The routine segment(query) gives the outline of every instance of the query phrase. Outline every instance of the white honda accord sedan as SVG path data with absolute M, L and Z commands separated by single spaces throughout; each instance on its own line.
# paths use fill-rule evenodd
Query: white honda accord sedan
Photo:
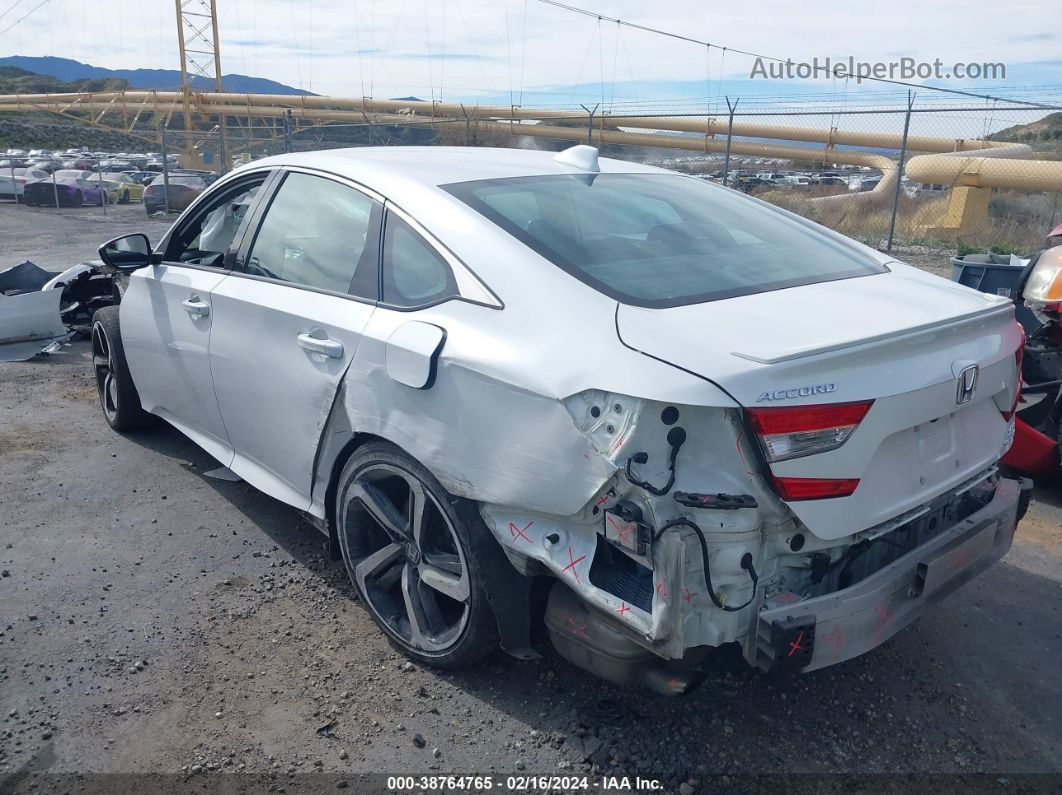
M 93 359 L 104 414 L 115 431 L 134 431 L 153 414 L 180 430 L 239 478 L 306 513 L 329 539 L 367 609 L 391 642 L 418 661 L 445 667 L 468 665 L 496 648 L 532 657 L 528 628 L 543 615 L 553 644 L 565 658 L 606 678 L 681 694 L 696 683 L 708 651 L 738 643 L 749 663 L 766 670 L 812 670 L 860 655 L 883 642 L 1008 551 L 1029 486 L 1000 476 L 996 464 L 1012 440 L 1022 336 L 1009 302 L 924 273 L 778 208 L 702 180 L 647 166 L 602 158 L 588 145 L 559 153 L 477 148 L 367 148 L 284 155 L 255 162 L 224 177 L 197 199 L 154 248 L 142 234 L 118 238 L 100 249 L 123 289 L 120 305 L 97 312 L 92 333 Z

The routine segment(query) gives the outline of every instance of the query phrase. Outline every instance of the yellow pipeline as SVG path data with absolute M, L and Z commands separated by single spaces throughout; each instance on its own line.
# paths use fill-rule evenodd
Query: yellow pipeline
M 250 107 L 268 107 L 284 111 L 339 111 L 399 113 L 429 118 L 436 117 L 470 118 L 488 120 L 540 121 L 564 119 L 574 121 L 581 118 L 571 111 L 534 109 L 511 106 L 312 96 L 221 93 L 192 93 L 191 98 L 197 112 L 229 113 L 231 108 L 221 106 L 238 105 L 243 113 Z M 739 121 L 732 126 L 734 135 L 782 140 L 814 142 L 825 144 L 900 149 L 903 137 L 894 133 L 859 132 L 759 124 Z M 93 103 L 114 101 L 176 103 L 184 100 L 181 92 L 126 91 L 120 92 L 14 95 L 0 96 L 0 111 L 14 104 L 72 104 L 71 110 Z M 708 117 L 675 117 L 644 115 L 602 115 L 595 118 L 595 126 L 648 129 L 695 133 L 708 137 L 725 136 L 728 128 L 725 120 Z M 1007 144 L 976 139 L 958 139 L 934 136 L 909 136 L 908 150 L 924 152 L 945 152 L 991 149 Z
M 586 141 L 586 128 L 517 123 L 521 121 L 572 120 L 571 112 L 435 102 L 220 93 L 194 93 L 192 97 L 196 113 L 276 117 L 291 111 L 294 117 L 307 120 L 358 122 L 372 120 L 387 124 L 433 123 L 467 123 L 479 130 L 574 141 Z M 909 178 L 920 183 L 1053 191 L 1062 191 L 1062 162 L 1009 158 L 1031 150 L 1022 144 L 912 135 L 908 140 L 909 150 L 938 153 L 917 155 L 908 160 L 905 170 Z M 876 202 L 893 195 L 897 165 L 887 156 L 833 148 L 838 144 L 900 149 L 901 136 L 884 133 L 858 133 L 773 126 L 735 122 L 734 135 L 825 144 L 822 148 L 732 141 L 731 153 L 791 160 L 812 160 L 878 168 L 885 175 L 873 191 L 820 198 L 824 202 Z M 625 144 L 718 153 L 726 151 L 725 128 L 719 120 L 644 116 L 603 116 L 601 122 L 607 129 L 594 128 L 593 139 L 602 144 Z M 180 92 L 127 91 L 121 92 L 20 95 L 0 96 L 0 112 L 38 110 L 54 112 L 121 110 L 124 103 L 153 103 L 172 106 L 184 97 Z M 619 130 L 617 126 L 700 134 L 695 136 Z M 978 149 L 996 157 L 964 156 L 959 153 Z

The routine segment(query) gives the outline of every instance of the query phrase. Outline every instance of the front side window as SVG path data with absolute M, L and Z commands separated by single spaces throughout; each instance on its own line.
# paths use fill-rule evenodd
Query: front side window
M 374 277 L 376 270 L 376 247 L 372 242 L 373 229 L 378 229 L 379 204 L 369 196 L 353 188 L 323 177 L 294 172 L 288 174 L 271 203 L 260 226 L 245 265 L 246 273 L 329 291 L 347 293 L 351 291 L 356 274 L 369 273 Z M 358 283 L 375 280 L 358 278 Z
M 383 301 L 393 306 L 414 307 L 438 302 L 459 294 L 451 269 L 445 259 L 418 233 L 407 223 L 393 212 L 389 212 L 385 226 L 382 276 L 383 288 Z
M 225 255 L 242 234 L 249 217 L 249 212 L 257 193 L 267 176 L 263 174 L 257 178 L 226 189 L 204 207 L 179 230 L 168 248 L 166 256 L 167 261 L 210 267 L 223 267 Z
M 881 273 L 887 269 L 859 251 L 775 209 L 691 177 L 665 174 L 601 174 L 523 177 L 450 184 L 443 188 L 547 259 L 599 291 L 622 302 L 649 307 L 664 307 L 703 302 L 814 283 Z

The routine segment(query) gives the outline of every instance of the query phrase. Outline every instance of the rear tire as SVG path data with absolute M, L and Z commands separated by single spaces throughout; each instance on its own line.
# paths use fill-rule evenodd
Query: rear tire
M 472 552 L 470 522 L 481 521 L 477 512 L 458 510 L 459 501 L 445 491 L 428 469 L 395 446 L 383 441 L 367 443 L 353 454 L 340 473 L 336 491 L 335 515 L 341 551 L 347 572 L 365 607 L 395 649 L 421 663 L 444 669 L 462 668 L 475 663 L 497 648 L 497 622 L 486 597 L 479 565 Z
M 121 339 L 118 306 L 100 308 L 93 316 L 91 337 L 93 366 L 97 389 L 105 418 L 112 429 L 121 432 L 129 432 L 145 427 L 148 423 L 151 415 L 143 410 L 138 393 L 130 375 Z

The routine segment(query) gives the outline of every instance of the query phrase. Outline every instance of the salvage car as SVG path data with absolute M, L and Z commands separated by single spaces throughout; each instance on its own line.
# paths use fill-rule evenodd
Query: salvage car
M 954 269 L 953 277 L 982 291 L 1011 296 L 1027 337 L 1021 361 L 1022 385 L 1021 399 L 1015 413 L 1015 433 L 1013 446 L 1001 460 L 1002 466 L 1029 476 L 1049 476 L 1059 471 L 1062 442 L 1062 246 L 1051 244 L 1062 238 L 1062 223 L 1048 234 L 1048 248 L 1036 253 L 1027 260 L 1000 256 L 992 254 L 970 254 L 961 259 L 961 266 Z
M 131 201 L 141 201 L 142 199 L 145 187 L 142 183 L 134 179 L 129 173 L 115 172 L 103 173 L 103 179 L 116 184 L 117 203 L 128 203 Z
M 93 364 L 104 416 L 115 431 L 134 431 L 155 414 L 188 436 L 238 478 L 305 513 L 328 538 L 368 612 L 395 647 L 419 662 L 450 668 L 472 664 L 499 646 L 517 657 L 534 656 L 528 634 L 541 606 L 553 645 L 569 660 L 606 678 L 678 695 L 695 686 L 713 649 L 737 643 L 748 663 L 765 670 L 815 671 L 877 647 L 1007 552 L 1030 486 L 996 470 L 1013 434 L 1021 334 L 1010 302 L 925 273 L 779 208 L 691 176 L 600 157 L 595 148 L 579 145 L 559 154 L 501 149 L 396 147 L 322 151 L 267 157 L 227 175 L 194 201 L 154 248 L 142 234 L 117 238 L 99 249 L 103 262 L 126 280 L 121 303 L 98 311 L 92 328 Z
M 133 180 L 142 186 L 146 187 L 148 185 L 158 176 L 157 173 L 148 171 L 127 171 L 121 172 L 129 176 Z
M 26 182 L 23 189 L 23 202 L 31 206 L 66 206 L 79 207 L 83 205 L 99 205 L 108 200 L 106 192 L 107 183 L 100 184 L 93 179 L 71 176 L 41 179 Z
M 111 204 L 123 202 L 123 191 L 125 186 L 120 182 L 98 173 L 86 178 L 101 190 L 105 201 Z
M 209 185 L 208 177 L 199 172 L 187 171 L 172 171 L 165 175 L 158 174 L 142 192 L 142 199 L 145 210 L 149 215 L 163 210 L 180 211 L 188 207 Z
M 0 171 L 0 198 L 17 198 L 23 194 L 25 184 L 31 180 L 44 179 L 51 177 L 49 173 L 41 169 L 31 167 L 27 168 L 11 168 Z

